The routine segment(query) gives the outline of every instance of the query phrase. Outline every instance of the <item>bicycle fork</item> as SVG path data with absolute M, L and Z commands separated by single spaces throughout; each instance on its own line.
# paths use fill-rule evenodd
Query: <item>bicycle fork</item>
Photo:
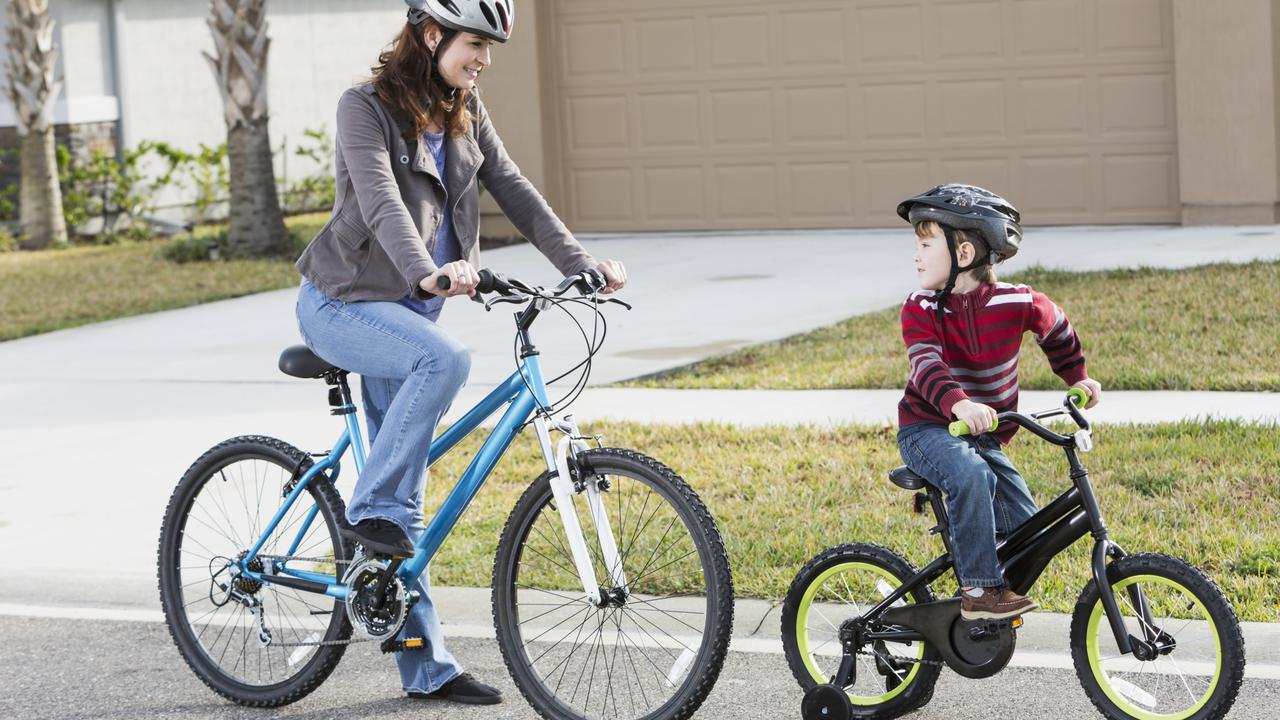
M 533 421 L 548 470 L 552 474 L 550 485 L 555 503 L 562 520 L 575 567 L 581 579 L 585 595 L 594 606 L 603 607 L 611 602 L 620 603 L 627 598 L 628 584 L 602 500 L 600 483 L 581 474 L 576 479 L 571 471 L 570 458 L 588 449 L 571 415 L 561 421 L 556 421 L 540 413 Z M 600 589 L 585 535 L 575 508 L 575 495 L 585 495 L 589 515 L 593 524 L 600 550 L 599 559 L 606 564 L 609 578 L 614 587 L 606 595 Z M 564 434 L 553 447 L 549 433 L 548 422 Z

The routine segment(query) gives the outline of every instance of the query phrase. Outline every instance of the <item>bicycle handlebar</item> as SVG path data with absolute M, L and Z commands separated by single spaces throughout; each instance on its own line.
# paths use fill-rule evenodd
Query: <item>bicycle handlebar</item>
M 997 415 L 996 421 L 989 430 L 995 430 L 1000 423 L 1010 421 L 1027 428 L 1041 437 L 1052 442 L 1057 442 L 1057 438 L 1062 437 L 1045 429 L 1031 417 L 1015 412 L 1005 412 Z M 1068 390 L 1066 403 L 1072 405 L 1071 409 L 1083 407 L 1088 399 L 1088 395 L 1082 388 L 1073 387 Z M 973 432 L 964 420 L 957 420 L 949 424 L 948 428 L 952 436 L 959 437 Z M 1051 434 L 1053 437 L 1037 432 L 1037 428 Z M 1073 418 L 1079 412 L 1072 412 Z

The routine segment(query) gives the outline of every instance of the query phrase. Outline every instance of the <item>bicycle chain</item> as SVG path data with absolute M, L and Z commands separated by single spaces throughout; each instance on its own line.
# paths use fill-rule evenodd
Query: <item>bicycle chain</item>
M 331 646 L 348 645 L 377 640 L 377 638 L 365 637 L 353 637 L 345 640 L 323 640 L 308 642 L 271 642 L 269 646 L 282 648 Z M 274 562 L 291 561 L 309 562 L 340 565 L 351 565 L 353 560 L 338 560 L 331 558 L 316 558 L 296 556 L 259 554 L 256 557 Z
M 902 663 L 928 665 L 941 666 L 945 666 L 945 662 L 941 660 L 928 660 L 921 658 L 916 658 L 886 654 L 882 655 L 874 651 L 870 651 L 862 649 L 857 649 L 856 654 L 866 655 L 878 658 L 882 660 L 889 660 Z

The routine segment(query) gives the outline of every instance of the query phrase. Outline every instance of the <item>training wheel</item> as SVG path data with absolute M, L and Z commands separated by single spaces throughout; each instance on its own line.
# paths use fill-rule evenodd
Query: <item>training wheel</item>
M 841 689 L 829 684 L 822 684 L 809 689 L 804 695 L 801 708 L 803 720 L 851 720 L 853 708 L 852 704 L 847 694 Z

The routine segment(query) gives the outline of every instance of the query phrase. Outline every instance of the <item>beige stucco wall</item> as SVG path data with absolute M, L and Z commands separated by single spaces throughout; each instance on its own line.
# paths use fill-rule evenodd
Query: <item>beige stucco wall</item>
M 1277 9 L 1280 5 L 1276 0 L 1234 0 L 1230 4 L 1192 0 L 1174 0 L 1174 20 L 1180 197 L 1184 225 L 1275 223 L 1280 192 L 1280 166 L 1277 161 L 1277 106 Z

